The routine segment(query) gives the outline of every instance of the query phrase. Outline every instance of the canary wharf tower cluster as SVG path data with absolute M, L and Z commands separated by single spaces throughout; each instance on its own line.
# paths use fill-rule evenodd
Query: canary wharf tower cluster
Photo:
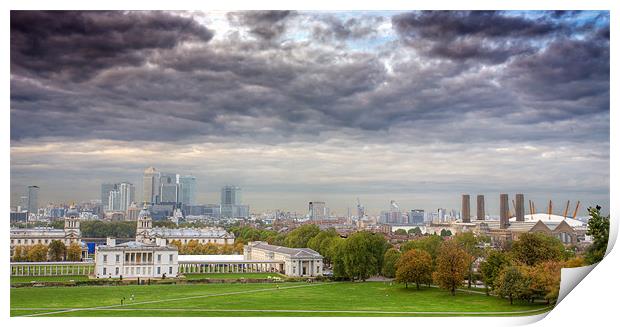
M 493 219 L 506 216 L 499 194 L 525 194 L 528 204 L 514 197 L 519 213 L 531 214 L 529 201 L 539 204 L 571 202 L 569 213 L 560 216 L 585 216 L 585 208 L 597 204 L 609 209 L 609 13 L 593 11 L 500 11 L 364 11 L 346 12 L 268 11 L 225 12 L 79 11 L 70 12 L 12 11 L 11 16 L 11 217 L 17 220 L 63 218 L 73 203 L 85 219 L 135 220 L 146 204 L 153 219 L 186 219 L 192 217 L 242 218 L 272 216 L 322 220 L 337 217 L 371 216 L 379 222 L 395 224 L 462 220 L 462 212 L 475 208 Z M 474 206 L 463 209 L 461 195 L 471 193 Z M 576 200 L 581 202 L 579 211 L 572 213 Z

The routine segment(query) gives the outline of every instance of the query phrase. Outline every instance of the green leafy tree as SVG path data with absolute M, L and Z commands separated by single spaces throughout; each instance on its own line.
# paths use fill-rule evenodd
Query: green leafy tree
M 28 250 L 25 246 L 19 245 L 18 245 L 14 247 L 13 251 L 13 255 L 11 259 L 12 261 L 17 262 L 21 262 L 29 260 L 27 254 Z
M 407 288 L 409 283 L 415 283 L 418 290 L 421 284 L 428 283 L 432 280 L 432 259 L 429 253 L 423 250 L 413 249 L 404 253 L 397 262 L 396 279 L 397 282 L 404 283 Z
M 332 254 L 330 250 L 335 239 L 340 239 L 340 237 L 334 228 L 329 228 L 329 229 L 322 231 L 311 239 L 308 243 L 308 247 L 317 251 L 324 257 L 324 261 L 326 265 L 331 265 L 332 261 Z
M 309 240 L 307 246 L 312 249 L 322 254 L 326 253 L 330 243 L 331 239 L 339 236 L 337 232 L 333 227 L 328 229 L 320 232 Z
M 266 237 L 265 241 L 270 244 L 275 245 L 284 246 L 285 244 L 285 239 L 286 235 L 287 234 L 274 232 L 274 233 Z
M 48 249 L 48 247 L 42 244 L 37 244 L 33 246 L 32 246 L 28 249 L 27 258 L 28 256 L 28 261 L 35 262 L 42 262 L 47 261 Z
M 443 242 L 443 238 L 437 235 L 429 235 L 415 240 L 409 241 L 403 244 L 400 249 L 401 249 L 402 254 L 412 249 L 420 249 L 425 251 L 429 253 L 434 263 L 437 257 L 439 249 Z
M 404 229 L 398 228 L 400 229 L 397 229 L 394 233 L 397 235 L 404 235 L 402 236 L 408 235 L 407 231 Z
M 501 297 L 508 298 L 512 306 L 513 300 L 517 298 L 525 298 L 529 296 L 529 283 L 526 272 L 524 272 L 524 267 L 511 266 L 507 266 L 500 272 L 496 281 L 494 293 Z
M 331 242 L 328 254 L 332 259 L 333 273 L 334 277 L 340 279 L 352 279 L 348 272 L 344 258 L 345 256 L 345 249 L 346 241 L 345 239 L 337 238 Z
M 397 250 L 393 248 L 389 248 L 385 253 L 383 262 L 382 275 L 388 278 L 394 278 L 396 275 L 396 269 L 397 263 L 401 256 L 401 253 Z
M 485 260 L 480 265 L 480 271 L 482 275 L 483 280 L 485 284 L 487 295 L 489 294 L 489 290 L 493 290 L 495 287 L 495 282 L 498 278 L 499 274 L 505 267 L 510 265 L 510 259 L 507 253 L 503 252 L 504 251 L 491 250 L 488 254 Z
M 588 220 L 588 228 L 586 235 L 592 236 L 594 242 L 586 249 L 585 259 L 588 264 L 593 264 L 599 262 L 603 259 L 608 247 L 608 243 L 610 223 L 610 216 L 605 217 L 600 214 L 600 206 L 587 208 L 591 219 Z
M 383 260 L 384 250 L 377 249 L 377 238 L 372 233 L 365 231 L 361 231 L 353 234 L 345 241 L 342 254 L 343 256 L 343 260 L 348 277 L 353 280 L 357 279 L 363 281 L 364 281 L 369 277 L 376 274 L 380 271 L 381 264 Z
M 408 234 L 411 235 L 420 236 L 422 235 L 422 231 L 421 231 L 420 227 L 416 227 L 412 229 L 410 229 L 408 230 Z
M 556 302 L 559 294 L 561 273 L 561 269 L 564 265 L 560 262 L 554 261 L 547 261 L 538 264 L 529 270 L 530 292 L 532 295 L 540 297 L 546 300 L 548 304 Z
M 458 233 L 454 238 L 457 244 L 469 254 L 471 258 L 468 269 L 468 288 L 471 288 L 472 280 L 474 275 L 473 272 L 473 267 L 474 263 L 477 258 L 481 257 L 484 252 L 479 246 L 481 241 L 471 232 Z
M 62 261 L 64 258 L 67 250 L 65 245 L 62 241 L 58 240 L 54 240 L 49 244 L 48 248 L 49 250 L 49 254 L 51 261 Z
M 47 226 L 49 226 L 55 229 L 63 229 L 64 227 L 64 220 L 57 220 L 52 222 Z
M 303 225 L 297 228 L 286 235 L 284 242 L 287 247 L 298 248 L 303 248 L 307 247 L 309 240 L 318 234 L 320 231 L 319 227 L 313 224 L 306 224 L 308 225 Z
M 440 248 L 437 258 L 435 271 L 433 274 L 433 279 L 439 287 L 449 290 L 454 297 L 456 289 L 461 285 L 467 272 L 471 258 L 469 254 L 458 245 L 454 240 L 443 242 Z
M 266 241 L 270 244 L 274 244 L 273 239 L 279 234 L 274 231 L 261 229 L 248 226 L 232 226 L 227 230 L 235 235 L 235 242 L 245 244 L 252 241 Z
M 67 249 L 67 260 L 70 261 L 81 261 L 82 250 L 80 245 L 74 242 L 70 244 L 70 245 Z
M 177 228 L 177 223 L 176 225 L 173 221 L 169 220 L 166 219 L 166 220 L 153 221 L 153 222 L 152 226 L 155 227 L 176 228 Z
M 382 234 L 366 232 L 363 234 L 369 239 L 370 243 L 371 252 L 376 260 L 376 274 L 380 273 L 383 266 L 384 256 L 387 250 L 391 247 Z
M 511 252 L 514 258 L 518 261 L 528 266 L 533 266 L 541 262 L 552 260 L 557 261 L 562 261 L 565 257 L 565 250 L 561 241 L 556 238 L 537 232 L 535 233 L 522 233 L 517 241 L 513 242 Z
M 130 221 L 116 221 L 112 222 L 95 220 L 96 221 L 85 221 L 80 224 L 80 226 L 82 237 L 89 238 L 104 238 L 108 237 L 123 238 L 135 238 L 137 225 L 136 222 Z
M 452 234 L 453 233 L 449 230 L 443 229 L 440 232 L 440 236 L 443 237 L 451 236 Z

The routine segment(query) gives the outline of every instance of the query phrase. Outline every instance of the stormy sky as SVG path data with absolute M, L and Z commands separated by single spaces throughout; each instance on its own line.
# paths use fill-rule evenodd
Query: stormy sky
M 304 212 L 308 201 L 325 201 L 333 211 L 344 215 L 358 198 L 373 214 L 387 208 L 390 200 L 396 200 L 403 209 L 459 208 L 461 193 L 486 194 L 489 213 L 497 214 L 499 193 L 524 193 L 541 210 L 551 198 L 560 214 L 567 200 L 582 200 L 582 208 L 596 204 L 609 207 L 609 13 L 585 11 L 508 12 L 454 11 L 394 12 L 315 12 L 271 11 L 221 12 L 59 12 L 11 11 L 11 87 L 11 202 L 15 206 L 26 185 L 40 185 L 40 203 L 99 199 L 100 183 L 126 180 L 136 184 L 138 200 L 142 193 L 142 170 L 151 165 L 162 171 L 197 176 L 199 203 L 218 203 L 220 186 L 231 183 L 243 188 L 243 200 L 256 212 L 276 208 Z

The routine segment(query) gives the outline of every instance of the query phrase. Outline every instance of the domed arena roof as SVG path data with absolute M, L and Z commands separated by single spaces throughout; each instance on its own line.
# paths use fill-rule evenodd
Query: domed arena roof
M 558 215 L 552 214 L 550 215 L 546 213 L 536 213 L 532 214 L 524 215 L 525 222 L 535 222 L 539 221 L 548 222 L 556 222 L 558 223 L 564 220 L 569 226 L 574 227 L 581 227 L 585 226 L 585 223 L 575 219 Z M 516 217 L 512 217 L 509 221 L 516 221 Z

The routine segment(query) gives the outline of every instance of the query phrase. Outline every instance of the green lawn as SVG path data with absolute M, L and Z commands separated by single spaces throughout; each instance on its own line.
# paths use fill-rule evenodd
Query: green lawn
M 207 278 L 218 279 L 238 279 L 243 278 L 247 279 L 251 278 L 264 279 L 268 278 L 268 276 L 274 277 L 278 277 L 282 278 L 285 276 L 275 273 L 209 273 L 205 274 L 184 274 L 185 278 L 190 280 L 197 279 L 203 279 Z
M 105 287 L 99 286 L 28 288 L 11 288 L 11 316 L 50 313 L 42 316 L 325 316 L 438 316 L 481 315 L 526 315 L 537 314 L 549 309 L 544 304 L 531 304 L 520 302 L 510 305 L 507 300 L 476 293 L 459 292 L 453 297 L 446 291 L 435 288 L 429 288 L 418 291 L 413 288 L 406 289 L 401 285 L 379 282 L 352 283 L 348 282 L 331 283 L 223 284 L 124 286 Z M 120 306 L 120 299 L 125 297 L 125 305 Z M 135 300 L 129 300 L 133 293 Z
M 21 283 L 34 281 L 39 282 L 64 282 L 72 280 L 77 281 L 81 281 L 88 280 L 88 276 L 84 275 L 77 275 L 69 276 L 62 275 L 64 276 L 11 276 L 10 280 L 11 284 L 14 283 Z

